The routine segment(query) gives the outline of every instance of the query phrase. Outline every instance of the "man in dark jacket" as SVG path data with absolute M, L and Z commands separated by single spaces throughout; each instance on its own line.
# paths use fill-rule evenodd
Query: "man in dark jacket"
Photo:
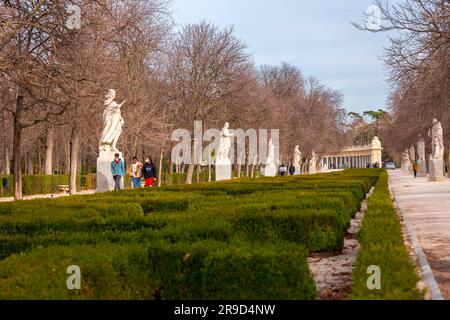
M 157 178 L 157 172 L 156 168 L 153 163 L 151 158 L 147 157 L 144 165 L 142 169 L 142 176 L 144 177 L 145 181 L 145 187 L 152 187 L 154 183 L 154 182 Z
M 292 163 L 289 168 L 289 173 L 290 175 L 294 175 L 296 170 L 294 165 Z

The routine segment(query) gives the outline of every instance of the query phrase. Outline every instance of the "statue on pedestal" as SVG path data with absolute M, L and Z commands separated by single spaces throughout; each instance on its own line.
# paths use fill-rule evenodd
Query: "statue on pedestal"
M 418 142 L 417 143 L 417 149 L 418 161 L 423 162 L 425 161 L 425 141 L 423 137 L 419 134 L 418 138 L 419 138 Z
M 417 176 L 421 177 L 426 175 L 427 170 L 426 161 L 425 141 L 421 134 L 419 134 L 418 137 L 418 141 L 416 145 L 417 155 L 416 164 L 417 162 L 418 168 L 418 172 Z
M 229 128 L 229 124 L 230 123 L 226 122 L 221 132 L 221 134 L 219 143 L 219 147 L 217 153 L 216 163 L 228 164 L 232 162 L 230 161 L 229 157 L 229 151 L 231 147 L 231 138 L 234 135 L 230 132 Z
M 294 167 L 299 168 L 301 167 L 301 164 L 302 154 L 300 150 L 298 145 L 297 145 L 294 150 L 293 161 L 293 163 Z
M 122 132 L 122 128 L 124 121 L 121 115 L 121 108 L 125 101 L 120 104 L 118 104 L 114 101 L 116 94 L 115 90 L 110 89 L 105 97 L 105 107 L 103 115 L 103 129 L 100 140 L 99 147 L 99 151 L 111 151 L 115 152 L 118 151 L 116 146 L 119 138 Z
M 413 144 L 410 148 L 409 152 L 410 160 L 413 163 L 415 163 L 416 159 L 415 152 L 415 148 Z
M 443 160 L 444 153 L 443 138 L 443 132 L 441 123 L 436 119 L 433 119 L 433 126 L 431 130 L 432 146 L 432 154 L 430 155 L 430 159 L 433 160 Z
M 410 159 L 409 152 L 410 151 L 406 150 L 402 153 L 402 159 L 403 165 L 409 165 L 411 164 Z
M 310 174 L 318 172 L 317 171 L 317 155 L 313 149 L 311 158 L 309 162 L 309 172 Z
M 268 155 L 266 163 L 266 166 L 271 166 L 275 165 L 275 147 L 273 143 L 272 139 L 270 139 L 268 145 Z
M 433 119 L 433 126 L 430 133 L 432 142 L 432 152 L 430 156 L 429 163 L 429 174 L 428 181 L 439 181 L 444 179 L 444 163 L 443 159 L 444 157 L 443 134 L 441 123 L 435 119 Z

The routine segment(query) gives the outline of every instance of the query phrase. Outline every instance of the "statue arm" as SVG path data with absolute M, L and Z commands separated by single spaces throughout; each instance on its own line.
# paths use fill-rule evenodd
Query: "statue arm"
M 233 137 L 234 136 L 234 132 L 233 134 L 232 130 L 227 129 L 225 133 L 225 136 L 229 137 Z

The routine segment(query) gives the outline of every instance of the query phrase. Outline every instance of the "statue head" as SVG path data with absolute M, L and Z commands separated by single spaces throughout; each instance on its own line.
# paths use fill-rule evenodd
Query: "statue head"
M 438 124 L 438 121 L 435 117 L 432 121 L 433 126 L 434 125 Z
M 116 95 L 116 91 L 113 89 L 109 89 L 107 94 L 105 95 L 105 99 L 110 100 L 114 100 L 114 99 Z
M 227 122 L 223 125 L 225 126 L 223 127 L 228 129 L 229 127 L 229 123 Z

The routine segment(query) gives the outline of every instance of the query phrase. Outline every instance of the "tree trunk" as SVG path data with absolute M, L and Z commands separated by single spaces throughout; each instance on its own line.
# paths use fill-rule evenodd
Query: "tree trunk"
M 239 164 L 237 164 L 236 167 L 236 177 L 239 178 L 241 177 L 241 172 L 242 166 Z
M 163 149 L 161 149 L 160 152 L 159 166 L 158 177 L 158 187 L 161 187 L 162 185 L 162 181 L 163 165 Z
M 72 195 L 76 194 L 77 190 L 77 173 L 78 162 L 80 147 L 79 135 L 79 131 L 77 127 L 73 127 L 72 130 L 70 146 L 70 184 L 69 186 L 70 190 L 70 194 Z
M 45 164 L 44 173 L 45 175 L 49 175 L 53 174 L 53 159 L 54 139 L 54 132 L 55 130 L 53 126 L 49 126 L 48 131 L 47 129 L 46 145 Z
M 209 154 L 208 165 L 208 182 L 211 182 L 212 180 L 212 170 L 211 157 Z
M 197 173 L 196 171 L 197 175 L 197 183 L 201 182 L 200 179 L 200 174 L 202 170 L 202 168 L 200 164 L 198 164 L 197 167 Z
M 22 129 L 20 124 L 21 110 L 23 106 L 23 96 L 18 95 L 16 103 L 16 113 L 14 116 L 14 122 L 13 145 L 13 149 L 14 183 L 14 200 L 22 200 L 22 172 L 21 163 L 22 149 L 21 151 L 22 145 Z
M 34 173 L 33 152 L 28 152 L 26 155 L 26 159 L 27 169 L 26 171 L 28 175 L 33 175 Z
M 450 179 L 450 143 L 449 146 L 447 160 L 447 177 L 449 177 Z M 444 169 L 445 171 L 445 168 Z
M 59 151 L 56 155 L 56 171 L 59 175 L 61 172 L 61 168 L 60 164 Z
M 38 168 L 36 173 L 41 174 L 43 173 L 42 160 L 41 149 L 39 146 L 38 151 Z
M 174 171 L 173 168 L 174 170 L 174 165 L 170 156 L 169 167 L 169 175 L 172 175 Z
M 194 171 L 194 163 L 193 165 L 192 163 L 188 165 L 188 167 L 186 179 L 186 184 L 192 184 L 192 180 Z
M 64 165 L 65 163 L 64 172 L 66 175 L 70 174 L 70 156 L 71 152 L 70 150 L 71 146 L 70 141 L 66 143 L 65 144 L 65 158 Z
M 92 172 L 92 159 L 90 154 L 89 153 L 86 157 L 86 173 L 89 174 Z
M 10 164 L 9 152 L 6 146 L 4 149 L 4 158 L 3 171 L 4 175 L 11 175 Z
M 3 114 L 3 120 L 2 118 L 3 126 L 3 166 L 2 171 L 4 175 L 9 175 L 11 174 L 10 165 L 10 161 L 8 144 L 9 138 L 8 140 L 8 135 L 7 133 L 9 132 L 6 119 L 6 109 Z

